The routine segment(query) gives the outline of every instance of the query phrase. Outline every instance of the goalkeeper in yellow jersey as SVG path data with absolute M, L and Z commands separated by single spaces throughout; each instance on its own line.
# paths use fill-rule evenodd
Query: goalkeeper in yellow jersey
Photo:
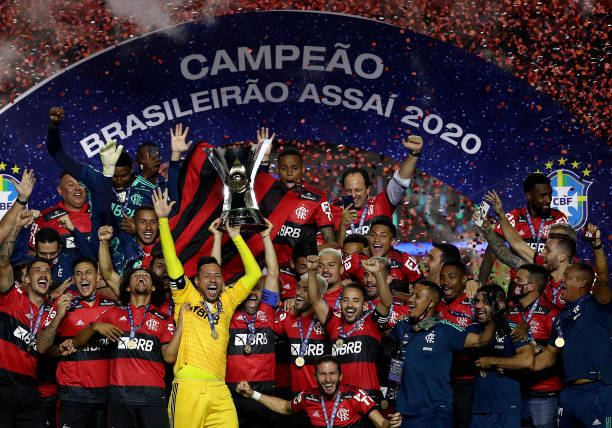
M 239 251 L 246 273 L 235 284 L 224 287 L 221 267 L 214 257 L 202 257 L 198 262 L 194 284 L 185 276 L 182 264 L 177 257 L 167 218 L 174 202 L 167 201 L 167 190 L 163 192 L 158 187 L 153 194 L 155 211 L 159 219 L 159 230 L 163 254 L 166 261 L 174 304 L 177 309 L 187 302 L 191 305 L 183 313 L 183 328 L 177 360 L 174 367 L 174 378 L 168 410 L 171 428 L 238 427 L 238 421 L 234 403 L 225 382 L 226 354 L 229 337 L 229 324 L 236 309 L 249 294 L 261 276 L 261 271 L 253 255 L 240 235 L 240 227 L 226 226 L 227 232 Z

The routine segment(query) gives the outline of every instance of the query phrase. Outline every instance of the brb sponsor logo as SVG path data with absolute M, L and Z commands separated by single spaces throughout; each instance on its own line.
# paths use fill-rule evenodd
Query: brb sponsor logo
M 0 218 L 4 217 L 15 201 L 17 199 L 18 193 L 13 182 L 17 182 L 19 181 L 10 175 L 4 174 L 0 174 Z

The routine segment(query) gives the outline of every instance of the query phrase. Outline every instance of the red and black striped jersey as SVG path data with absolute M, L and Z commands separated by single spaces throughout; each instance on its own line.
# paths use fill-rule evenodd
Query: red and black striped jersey
M 378 402 L 382 399 L 376 365 L 377 357 L 380 348 L 381 338 L 381 328 L 386 325 L 387 318 L 380 318 L 376 311 L 371 311 L 359 324 L 343 322 L 340 311 L 329 311 L 325 326 L 332 343 L 332 355 L 336 356 L 341 363 L 344 383 L 362 388 L 373 398 Z M 342 339 L 343 344 L 339 347 L 336 342 L 339 338 L 341 333 L 346 334 L 355 329 L 348 337 Z
M 60 360 L 57 370 L 57 378 L 59 399 L 73 402 L 94 403 L 105 403 L 109 381 L 109 338 L 96 335 L 85 347 L 81 348 L 75 353 Z M 59 343 L 67 339 L 73 338 L 80 330 L 94 322 L 99 316 L 111 307 L 117 306 L 117 302 L 98 294 L 92 306 L 78 300 L 72 300 L 75 304 L 66 314 L 58 326 L 57 333 Z
M 413 283 L 423 277 L 423 275 L 415 258 L 408 254 L 392 248 L 389 253 L 389 260 L 391 271 L 391 277 Z
M 348 385 L 340 385 L 339 390 L 340 398 L 334 419 L 333 426 L 355 428 L 365 426 L 362 422 L 362 418 L 368 415 L 371 411 L 377 409 L 374 401 L 364 390 Z M 327 427 L 323 408 L 321 401 L 321 390 L 317 387 L 301 392 L 290 402 L 294 412 L 305 412 L 309 418 L 313 427 Z M 330 424 L 334 405 L 334 399 L 330 400 L 324 400 L 326 415 L 327 413 Z
M 436 311 L 439 318 L 460 326 L 465 328 L 475 322 L 475 313 L 471 299 L 467 297 L 464 293 L 452 302 L 447 303 L 442 299 L 439 304 Z M 451 369 L 451 377 L 454 379 L 473 379 L 476 371 L 475 367 L 469 355 L 463 352 L 453 352 L 453 361 Z
M 275 335 L 274 326 L 275 308 L 262 301 L 254 319 L 255 334 L 249 339 L 249 330 L 241 309 L 235 312 L 230 322 L 226 369 L 226 382 L 232 392 L 240 381 L 248 380 L 255 390 L 271 390 L 274 385 L 276 368 L 275 353 Z M 245 347 L 248 343 L 251 352 L 245 352 Z M 253 315 L 245 313 L 248 318 L 253 319 Z
M 119 341 L 110 345 L 111 359 L 110 365 L 109 396 L 111 401 L 123 404 L 134 405 L 167 405 L 164 379 L 165 371 L 162 354 L 161 347 L 169 343 L 174 333 L 174 323 L 170 318 L 153 308 L 149 308 L 146 313 L 146 319 L 144 323 L 145 307 L 131 307 L 135 326 L 143 325 L 135 334 L 136 345 L 134 349 L 129 349 L 130 324 L 128 318 L 128 312 L 125 306 L 109 308 L 95 321 L 111 323 L 124 331 Z
M 368 198 L 367 204 L 357 211 L 357 220 L 352 224 L 353 228 L 349 224 L 347 227 L 346 234 L 359 233 L 364 235 L 368 235 L 372 220 L 378 216 L 385 216 L 389 218 L 392 218 L 395 207 L 390 202 L 385 189 L 374 197 Z M 333 217 L 335 230 L 339 230 L 340 222 L 342 217 L 343 203 L 341 199 L 333 204 L 331 209 Z M 367 209 L 361 229 L 359 228 L 364 209 Z M 354 227 L 355 232 L 352 231 Z
M 48 208 L 41 212 L 39 219 L 30 227 L 29 248 L 34 249 L 36 233 L 43 227 L 49 227 L 56 230 L 59 234 L 61 247 L 63 252 L 71 253 L 78 252 L 76 245 L 70 231 L 66 229 L 59 224 L 59 218 L 67 214 L 77 230 L 84 234 L 89 234 L 91 231 L 91 222 L 89 205 L 86 202 L 80 211 L 71 211 L 67 210 L 62 201 L 55 206 Z
M 339 308 L 341 296 L 343 290 L 342 286 L 331 292 L 329 290 L 323 297 L 330 309 L 335 310 Z
M 316 235 L 320 228 L 327 226 L 333 227 L 334 225 L 331 209 L 326 193 L 319 189 L 307 184 L 303 184 L 298 198 L 286 202 L 287 206 L 279 206 L 283 210 L 287 210 L 288 215 L 284 222 L 281 226 L 273 240 L 274 245 L 278 260 L 279 265 L 286 267 L 290 266 L 293 248 L 300 240 L 315 240 Z
M 538 304 L 534 310 L 533 315 L 529 322 L 531 338 L 537 343 L 538 347 L 545 348 L 549 342 L 552 332 L 554 319 L 560 312 L 559 308 L 552 304 L 546 297 L 546 295 L 542 295 Z M 558 364 L 548 369 L 536 372 L 530 372 L 528 376 L 522 377 L 521 382 L 522 386 L 528 386 L 530 391 L 548 392 L 552 391 L 556 392 L 561 390 L 563 386 L 561 376 L 561 369 Z M 514 305 L 509 308 L 507 318 L 518 324 L 526 321 L 533 306 L 533 302 L 529 307 L 523 308 L 519 305 Z
M 354 253 L 344 257 L 343 260 L 344 273 L 342 275 L 342 279 L 350 279 L 363 285 L 364 283 L 364 269 L 361 264 L 362 261 L 370 257 L 362 253 Z
M 37 350 L 35 338 L 31 337 L 30 330 L 30 322 L 34 327 L 40 311 L 42 311 L 39 329 L 41 329 L 55 317 L 56 313 L 54 305 L 47 301 L 44 308 L 39 308 L 32 304 L 26 291 L 17 286 L 13 286 L 5 293 L 0 295 L 0 385 L 11 387 L 37 387 Z
M 305 366 L 299 367 L 294 363 L 300 354 L 301 346 L 302 343 L 298 326 L 298 317 L 300 317 L 303 337 L 306 338 L 309 327 L 314 316 L 314 313 L 304 317 L 291 313 L 291 311 L 279 311 L 276 315 L 274 326 L 275 332 L 280 336 L 286 336 L 289 343 L 291 362 L 291 390 L 296 393 L 303 390 L 317 386 L 314 376 L 314 365 L 317 359 L 323 355 L 331 353 L 331 346 L 325 330 L 321 323 L 317 320 L 314 324 L 308 343 L 304 350 L 303 358 L 305 359 Z

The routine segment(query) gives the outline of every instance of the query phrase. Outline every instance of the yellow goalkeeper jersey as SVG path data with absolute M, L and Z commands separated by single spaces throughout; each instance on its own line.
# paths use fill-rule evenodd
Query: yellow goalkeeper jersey
M 235 237 L 233 241 L 239 252 L 245 268 L 245 275 L 232 285 L 226 285 L 220 296 L 221 310 L 215 330 L 219 335 L 217 339 L 213 339 L 210 325 L 204 305 L 206 305 L 202 295 L 185 275 L 183 268 L 176 254 L 167 219 L 159 218 L 162 248 L 171 281 L 171 290 L 176 310 L 174 315 L 177 323 L 180 309 L 184 303 L 190 303 L 191 308 L 184 311 L 182 333 L 178 355 L 174 370 L 175 375 L 185 366 L 192 366 L 203 370 L 225 381 L 226 363 L 226 354 L 229 338 L 229 324 L 236 309 L 249 294 L 261 276 L 261 271 L 254 257 L 241 236 Z M 217 311 L 217 305 L 207 305 L 210 311 L 214 316 Z

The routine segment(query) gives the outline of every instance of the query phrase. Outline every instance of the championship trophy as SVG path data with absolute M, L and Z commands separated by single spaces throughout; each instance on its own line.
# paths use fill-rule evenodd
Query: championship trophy
M 255 232 L 260 232 L 266 229 L 267 225 L 259 210 L 253 186 L 259 166 L 272 140 L 268 138 L 261 143 L 247 147 L 233 148 L 204 148 L 208 158 L 220 176 L 224 185 L 224 197 L 223 210 L 220 220 L 220 226 L 228 223 L 233 226 L 240 225 L 244 231 Z

